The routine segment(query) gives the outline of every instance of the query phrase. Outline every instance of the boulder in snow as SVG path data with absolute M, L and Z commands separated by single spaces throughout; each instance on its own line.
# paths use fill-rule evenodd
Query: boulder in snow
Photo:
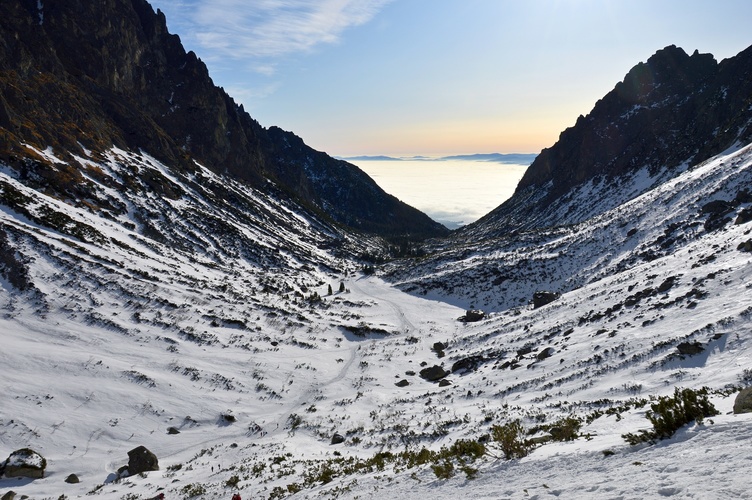
M 331 440 L 331 444 L 333 445 L 340 444 L 345 442 L 345 437 L 338 433 L 334 433 L 332 436 Z
M 444 368 L 438 365 L 434 365 L 426 368 L 420 371 L 420 376 L 425 380 L 434 382 L 444 378 L 450 373 L 444 369 Z
M 33 450 L 28 448 L 22 448 L 11 453 L 5 462 L 4 473 L 6 477 L 24 477 L 36 479 L 43 478 L 47 463 L 45 458 L 41 455 Z
M 480 321 L 485 318 L 485 312 L 481 310 L 474 309 L 466 311 L 465 317 L 460 318 L 466 322 L 475 322 Z
M 734 414 L 748 413 L 752 413 L 752 387 L 748 387 L 739 392 L 739 393 L 736 397 L 734 404 L 733 411 Z
M 159 470 L 158 460 L 155 454 L 142 445 L 133 449 L 128 452 L 129 461 L 127 467 L 128 473 L 132 476 L 143 472 Z

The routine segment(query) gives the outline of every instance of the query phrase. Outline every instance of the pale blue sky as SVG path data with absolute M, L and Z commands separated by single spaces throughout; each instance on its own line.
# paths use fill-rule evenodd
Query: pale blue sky
M 752 2 L 745 0 L 514 0 L 151 0 L 153 6 L 166 13 L 169 31 L 179 34 L 187 49 L 195 51 L 207 65 L 215 83 L 225 88 L 262 126 L 276 125 L 294 132 L 316 149 L 338 156 L 378 154 L 451 154 L 497 152 L 537 152 L 555 142 L 560 132 L 592 109 L 596 101 L 615 86 L 631 67 L 671 43 L 693 52 L 711 53 L 720 61 L 752 45 Z

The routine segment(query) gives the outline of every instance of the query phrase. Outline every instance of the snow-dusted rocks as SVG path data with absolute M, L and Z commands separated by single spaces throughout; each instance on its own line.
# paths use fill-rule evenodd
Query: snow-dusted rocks
M 39 479 L 44 477 L 47 461 L 41 454 L 29 448 L 22 448 L 11 453 L 5 462 L 4 469 L 4 473 L 6 477 L 25 477 L 35 479 Z
M 335 432 L 332 436 L 330 442 L 330 444 L 334 445 L 344 443 L 345 441 L 345 437 L 339 433 Z
M 433 365 L 433 366 L 425 368 L 420 371 L 420 376 L 425 380 L 433 382 L 438 381 L 446 377 L 450 372 L 446 371 L 442 366 L 437 365 Z
M 159 470 L 158 459 L 155 454 L 144 446 L 139 446 L 131 450 L 128 453 L 129 460 L 127 468 L 128 474 L 132 476 L 145 472 Z
M 486 315 L 484 311 L 476 309 L 471 309 L 466 311 L 465 315 L 460 319 L 465 322 L 476 322 L 480 321 L 484 319 Z

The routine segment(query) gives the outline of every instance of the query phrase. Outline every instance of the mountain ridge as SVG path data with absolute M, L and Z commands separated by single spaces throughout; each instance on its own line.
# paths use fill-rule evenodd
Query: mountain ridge
M 396 157 L 384 155 L 342 157 L 341 159 L 349 161 L 447 161 L 456 160 L 473 161 L 492 162 L 512 164 L 530 164 L 538 154 L 516 153 L 475 153 L 477 154 L 454 155 L 434 157 L 421 156 L 401 157 Z
M 700 163 L 739 144 L 746 144 L 752 137 L 752 46 L 718 64 L 710 54 L 687 54 L 680 48 L 672 45 L 658 51 L 645 62 L 635 65 L 614 89 L 596 103 L 591 112 L 578 118 L 575 125 L 563 131 L 554 145 L 541 151 L 521 180 L 513 196 L 486 216 L 461 230 L 466 238 L 480 238 L 517 230 L 576 223 L 598 214 L 588 209 L 575 213 L 565 213 L 573 207 L 567 201 L 577 192 L 590 191 L 597 200 L 591 207 L 612 208 L 629 200 L 619 194 L 619 184 L 639 176 L 654 177 L 654 183 L 644 185 L 643 189 L 672 177 L 688 166 Z M 598 195 L 597 185 L 602 186 L 604 195 Z
M 446 234 L 447 229 L 383 191 L 359 169 L 308 147 L 295 135 L 275 127 L 265 129 L 220 88 L 215 86 L 204 63 L 192 52 L 185 52 L 178 36 L 168 32 L 164 15 L 153 10 L 146 0 L 108 0 L 94 4 L 80 0 L 58 1 L 13 0 L 0 5 L 0 29 L 8 35 L 0 46 L 3 76 L 0 80 L 0 155 L 12 167 L 20 169 L 28 152 L 19 145 L 24 141 L 42 149 L 52 146 L 64 160 L 88 150 L 101 154 L 114 145 L 133 150 L 143 149 L 173 167 L 192 172 L 195 160 L 218 172 L 225 172 L 263 189 L 267 178 L 298 200 L 348 226 L 388 236 L 410 235 L 416 238 Z M 55 175 L 49 167 L 42 175 Z M 33 168 L 46 169 L 42 161 Z

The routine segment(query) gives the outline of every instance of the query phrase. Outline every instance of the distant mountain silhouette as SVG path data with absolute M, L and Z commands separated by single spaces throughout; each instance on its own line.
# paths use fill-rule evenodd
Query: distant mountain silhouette
M 393 157 L 382 155 L 368 156 L 370 155 L 362 155 L 364 156 L 341 157 L 337 158 L 347 161 L 402 161 L 402 158 Z
M 458 155 L 438 157 L 417 156 L 409 157 L 394 157 L 382 155 L 370 156 L 362 156 L 344 157 L 340 159 L 350 161 L 452 161 L 450 160 L 463 161 L 496 162 L 500 163 L 529 165 L 536 157 L 536 154 L 509 154 L 492 153 L 488 154 L 478 154 Z
M 491 153 L 489 154 L 480 154 L 458 155 L 441 157 L 440 160 L 459 160 L 476 161 L 493 162 L 509 164 L 528 165 L 534 161 L 538 154 L 511 154 Z

